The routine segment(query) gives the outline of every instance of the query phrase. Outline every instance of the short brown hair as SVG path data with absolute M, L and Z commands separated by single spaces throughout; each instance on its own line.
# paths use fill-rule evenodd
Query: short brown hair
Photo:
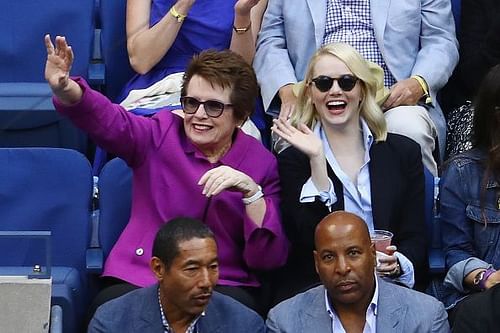
M 239 55 L 229 50 L 218 51 L 212 50 L 206 50 L 193 57 L 188 66 L 184 74 L 181 92 L 182 97 L 186 96 L 187 92 L 187 88 L 192 77 L 197 75 L 208 81 L 212 86 L 217 85 L 224 89 L 231 88 L 230 103 L 233 104 L 234 115 L 237 120 L 245 121 L 251 115 L 254 110 L 258 91 L 257 79 L 252 67 Z

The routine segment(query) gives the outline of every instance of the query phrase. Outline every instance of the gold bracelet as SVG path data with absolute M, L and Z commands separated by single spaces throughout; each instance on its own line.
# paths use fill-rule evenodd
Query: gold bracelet
M 242 28 L 238 28 L 233 25 L 233 30 L 238 34 L 243 34 L 247 32 L 251 27 L 251 21 L 248 25 L 248 26 Z
M 411 78 L 415 79 L 419 84 L 424 92 L 423 97 L 426 97 L 425 102 L 425 104 L 429 104 L 433 101 L 432 100 L 429 94 L 428 87 L 428 86 L 426 82 L 421 76 L 417 75 L 412 75 Z
M 169 11 L 170 14 L 176 19 L 178 23 L 182 23 L 187 16 L 188 15 L 184 15 L 177 12 L 174 6 L 172 6 Z

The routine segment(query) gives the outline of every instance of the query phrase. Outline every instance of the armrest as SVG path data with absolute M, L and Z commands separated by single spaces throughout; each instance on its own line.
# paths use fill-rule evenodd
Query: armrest
M 91 273 L 97 274 L 101 274 L 103 269 L 103 253 L 102 248 L 88 248 L 86 251 L 86 267 L 88 272 Z
M 63 311 L 61 306 L 57 305 L 53 305 L 51 308 L 50 319 L 50 333 L 62 333 L 63 331 Z

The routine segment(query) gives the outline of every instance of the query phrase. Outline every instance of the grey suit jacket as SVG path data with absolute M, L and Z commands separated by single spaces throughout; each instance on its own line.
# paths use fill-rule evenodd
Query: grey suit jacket
M 458 61 L 458 45 L 455 35 L 455 28 L 449 0 L 370 0 L 371 19 L 377 42 L 384 59 L 390 71 L 398 81 L 419 74 L 427 80 L 435 107 L 429 113 L 438 130 L 440 137 L 444 138 L 445 121 L 441 111 L 436 102 L 436 93 L 446 83 Z M 264 18 L 258 39 L 254 65 L 260 86 L 265 108 L 271 113 L 279 111 L 279 104 L 275 98 L 280 87 L 303 80 L 310 57 L 321 46 L 325 30 L 326 20 L 326 0 L 270 0 Z
M 444 333 L 450 331 L 447 319 L 447 314 L 442 303 L 432 297 L 422 293 L 386 282 L 378 278 L 379 295 L 376 322 L 376 331 L 383 333 L 418 333 L 437 332 Z M 285 301 L 274 307 L 269 313 L 266 324 L 269 332 L 295 333 L 308 332 L 331 332 L 332 327 L 331 320 L 326 310 L 324 294 L 325 290 L 323 286 L 318 286 Z
M 100 306 L 89 325 L 88 333 L 107 332 L 134 333 L 138 332 L 145 333 L 156 333 L 164 331 L 158 302 L 158 285 L 137 289 Z M 223 333 L 243 332 L 248 333 L 266 333 L 266 328 L 260 316 L 240 303 L 227 296 L 214 292 L 210 301 L 205 311 L 205 315 L 200 318 L 198 326 L 200 332 Z

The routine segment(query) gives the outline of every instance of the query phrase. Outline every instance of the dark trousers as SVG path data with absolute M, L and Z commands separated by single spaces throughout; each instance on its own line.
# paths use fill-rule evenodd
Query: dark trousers
M 463 333 L 475 333 L 479 332 L 484 333 L 495 333 L 500 331 L 500 284 L 485 291 L 476 293 L 469 296 L 457 304 L 450 314 L 450 323 L 452 327 L 452 332 Z

